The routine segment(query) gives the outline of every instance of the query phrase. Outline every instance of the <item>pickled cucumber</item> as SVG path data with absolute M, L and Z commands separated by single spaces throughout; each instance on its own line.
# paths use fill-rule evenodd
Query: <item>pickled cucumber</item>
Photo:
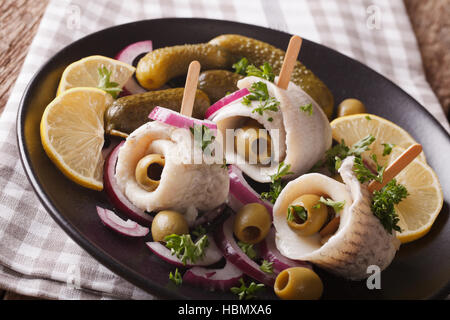
M 105 129 L 108 134 L 113 130 L 129 134 L 143 124 L 149 121 L 148 116 L 155 106 L 161 106 L 176 111 L 180 111 L 184 88 L 173 88 L 169 89 L 156 91 L 150 91 L 145 93 L 126 96 L 118 99 L 105 111 Z M 197 90 L 193 110 L 192 116 L 199 119 L 204 119 L 204 114 L 210 105 L 210 101 L 207 95 L 202 90 Z
M 279 74 L 284 59 L 285 51 L 277 48 L 267 43 L 258 40 L 235 34 L 227 34 L 216 37 L 209 41 L 210 44 L 219 46 L 227 50 L 232 54 L 240 58 L 245 57 L 248 59 L 249 63 L 258 66 L 263 65 L 265 61 L 271 65 L 275 74 Z M 298 85 L 316 101 L 322 108 L 328 117 L 331 118 L 333 111 L 334 99 L 332 94 L 323 82 L 319 79 L 308 69 L 301 63 L 297 61 L 291 77 L 291 81 Z
M 244 77 L 239 74 L 225 70 L 209 70 L 201 73 L 199 79 L 198 88 L 205 92 L 208 96 L 212 104 L 216 102 L 225 96 L 229 92 L 233 92 L 239 89 L 237 87 L 236 82 Z
M 210 44 L 187 44 L 157 49 L 147 54 L 138 63 L 136 71 L 136 76 L 139 82 L 143 87 L 151 90 L 159 88 L 169 80 L 178 76 L 187 74 L 188 67 L 191 61 L 196 60 L 200 62 L 202 70 L 217 69 L 230 69 L 236 58 L 226 50 Z

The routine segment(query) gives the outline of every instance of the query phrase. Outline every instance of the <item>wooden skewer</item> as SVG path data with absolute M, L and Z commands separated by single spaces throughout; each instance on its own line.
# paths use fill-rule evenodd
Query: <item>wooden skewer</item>
M 282 89 L 287 89 L 293 70 L 299 54 L 302 42 L 302 38 L 296 35 L 291 37 L 284 59 L 282 67 L 280 72 L 278 81 L 277 86 Z
M 200 71 L 201 67 L 200 63 L 197 61 L 192 61 L 189 66 L 183 96 L 180 112 L 181 114 L 186 116 L 191 117 L 193 111 L 193 107 L 195 99 L 198 81 Z
M 380 183 L 374 180 L 369 184 L 368 188 L 371 193 L 378 191 L 382 188 L 398 174 L 422 152 L 422 146 L 419 144 L 413 144 L 406 150 L 390 165 L 386 169 L 383 175 L 383 181 Z
M 414 144 L 406 150 L 386 169 L 383 175 L 383 179 L 382 184 L 374 180 L 369 184 L 368 189 L 371 193 L 380 190 L 399 173 L 420 154 L 422 150 L 422 146 L 419 144 Z M 323 237 L 336 232 L 339 226 L 340 220 L 339 216 L 331 220 L 319 233 Z

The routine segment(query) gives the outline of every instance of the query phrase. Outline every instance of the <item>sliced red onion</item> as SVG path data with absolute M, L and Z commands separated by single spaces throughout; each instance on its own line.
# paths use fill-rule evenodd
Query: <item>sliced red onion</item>
M 115 214 L 113 211 L 96 206 L 97 212 L 100 218 L 104 224 L 113 230 L 123 235 L 134 237 L 144 237 L 149 233 L 149 229 L 140 225 L 137 223 L 129 219 L 125 221 Z
M 208 108 L 205 114 L 205 118 L 211 121 L 213 117 L 214 117 L 216 112 L 225 106 L 249 94 L 250 93 L 248 89 L 247 88 L 243 88 L 243 89 L 238 90 L 226 96 L 219 100 Z
M 229 203 L 233 206 L 232 209 L 237 212 L 242 206 L 251 203 L 259 203 L 265 206 L 272 215 L 273 206 L 270 202 L 261 199 L 260 195 L 249 185 L 243 176 L 242 171 L 234 165 L 229 165 L 230 189 Z M 239 202 L 241 205 L 240 207 Z
M 118 156 L 119 150 L 124 142 L 122 142 L 118 145 L 117 145 L 109 155 L 106 161 L 104 171 L 104 188 L 107 194 L 110 201 L 111 201 L 115 208 L 127 215 L 129 218 L 143 225 L 150 226 L 153 219 L 153 217 L 144 211 L 138 208 L 132 203 L 128 199 L 121 191 L 118 186 L 115 176 L 115 168 Z
M 212 235 L 208 235 L 209 243 L 208 247 L 205 250 L 204 256 L 193 264 L 189 263 L 184 264 L 181 260 L 174 255 L 172 255 L 171 250 L 166 247 L 166 246 L 159 242 L 147 242 L 146 244 L 153 253 L 165 261 L 175 266 L 180 267 L 206 266 L 211 265 L 220 261 L 223 257 L 221 252 L 212 239 Z
M 132 65 L 136 58 L 141 55 L 149 52 L 153 49 L 151 40 L 137 42 L 127 46 L 116 55 L 115 59 L 121 61 L 130 65 Z M 128 95 L 142 93 L 146 92 L 147 90 L 141 87 L 135 79 L 134 77 L 131 77 L 124 86 L 123 89 L 122 95 Z
M 278 274 L 285 269 L 293 267 L 303 267 L 307 268 L 312 269 L 312 267 L 310 263 L 302 261 L 298 261 L 292 260 L 282 255 L 277 248 L 275 242 L 275 231 L 273 227 L 266 238 L 261 242 L 260 247 L 262 258 L 268 261 L 273 263 L 272 265 L 274 273 Z
M 220 269 L 209 269 L 201 267 L 194 267 L 186 271 L 183 277 L 183 283 L 187 283 L 196 286 L 201 287 L 207 290 L 214 291 L 218 290 L 223 291 L 229 291 L 233 287 L 239 285 L 239 279 L 243 277 L 244 275 L 242 271 L 227 260 L 224 268 Z
M 263 272 L 258 264 L 252 260 L 240 249 L 233 236 L 233 230 L 234 216 L 232 216 L 226 220 L 224 224 L 215 232 L 215 239 L 217 245 L 227 260 L 228 260 L 250 277 L 266 285 L 273 287 L 275 279 L 275 274 L 271 274 Z
M 204 125 L 210 129 L 217 130 L 217 126 L 214 122 L 207 120 L 201 120 L 190 117 L 185 116 L 175 111 L 165 108 L 156 106 L 152 111 L 148 117 L 153 120 L 162 122 L 176 127 L 189 129 L 195 125 Z

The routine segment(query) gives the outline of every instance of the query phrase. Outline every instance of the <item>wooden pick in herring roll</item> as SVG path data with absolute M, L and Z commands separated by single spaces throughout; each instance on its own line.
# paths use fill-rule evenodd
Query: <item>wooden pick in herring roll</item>
M 383 179 L 381 183 L 374 180 L 369 183 L 368 188 L 371 194 L 375 191 L 379 191 L 397 175 L 422 152 L 422 146 L 419 144 L 413 144 L 406 150 L 390 165 L 386 169 L 383 175 Z M 337 230 L 339 226 L 340 220 L 339 216 L 333 219 L 319 232 L 322 237 L 324 237 L 330 234 L 334 234 Z
M 280 72 L 278 81 L 277 86 L 282 89 L 286 90 L 289 84 L 292 73 L 299 54 L 302 42 L 302 38 L 296 35 L 291 37 L 284 59 L 282 67 Z
M 180 112 L 183 115 L 190 117 L 192 116 L 193 108 L 194 103 L 196 94 L 197 87 L 201 66 L 198 61 L 192 61 L 189 66 L 185 85 L 182 102 Z

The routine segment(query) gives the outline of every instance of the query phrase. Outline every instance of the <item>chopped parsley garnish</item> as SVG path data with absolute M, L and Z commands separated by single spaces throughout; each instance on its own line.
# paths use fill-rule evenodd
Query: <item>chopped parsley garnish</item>
M 284 164 L 284 162 L 281 162 L 278 166 L 277 172 L 273 175 L 271 175 L 271 180 L 270 191 L 261 193 L 261 199 L 265 199 L 270 201 L 271 203 L 275 203 L 276 200 L 284 187 L 284 186 L 281 179 L 285 176 L 294 173 L 289 171 L 291 166 L 290 164 Z
M 337 213 L 343 209 L 345 205 L 345 200 L 343 201 L 334 201 L 331 199 L 326 199 L 322 196 L 321 195 L 319 202 L 324 204 L 333 208 L 336 213 Z M 315 205 L 319 205 L 319 203 Z
M 232 65 L 232 68 L 236 71 L 234 72 L 245 76 L 246 74 L 246 70 L 248 66 L 248 59 L 244 57 L 237 62 Z
M 240 248 L 250 259 L 255 260 L 257 257 L 257 253 L 254 248 L 253 244 L 249 244 L 241 241 L 238 241 L 237 243 Z
M 205 228 L 201 225 L 197 226 L 192 232 L 192 236 L 193 235 L 197 238 L 199 238 L 207 233 Z
M 313 107 L 312 103 L 307 104 L 302 106 L 300 106 L 300 110 L 303 112 L 308 113 L 308 114 L 310 117 L 313 113 Z
M 400 232 L 402 231 L 398 225 L 399 219 L 397 214 L 395 211 L 394 205 L 399 203 L 408 196 L 408 192 L 406 188 L 402 185 L 397 183 L 397 182 L 394 178 L 385 186 L 379 191 L 374 191 L 372 200 L 371 209 L 374 215 L 379 219 L 383 226 L 388 232 L 392 234 L 392 230 Z
M 365 166 L 364 162 L 361 157 L 355 157 L 354 162 L 353 170 L 356 175 L 357 179 L 362 183 L 369 181 L 374 180 L 381 183 L 383 179 L 383 175 L 385 168 L 384 166 L 380 166 L 378 163 L 375 154 L 370 157 L 373 159 L 377 166 L 377 174 L 374 174 L 370 169 Z
M 248 106 L 250 105 L 252 101 L 259 101 L 259 106 L 252 110 L 252 114 L 256 112 L 261 115 L 266 111 L 270 111 L 277 112 L 280 102 L 275 99 L 274 97 L 270 97 L 267 86 L 264 82 L 259 81 L 252 84 L 250 90 L 250 94 L 244 96 L 242 103 Z M 273 121 L 273 117 L 269 117 L 269 121 Z
M 273 273 L 273 262 L 270 262 L 264 259 L 260 267 L 260 270 L 266 273 L 271 274 Z
M 383 156 L 389 155 L 392 151 L 392 148 L 396 145 L 394 144 L 388 143 L 384 143 L 382 144 L 384 148 L 383 151 Z
M 371 120 L 373 119 L 371 117 L 367 115 L 368 116 L 365 116 L 366 119 L 370 121 Z
M 175 234 L 172 234 L 165 237 L 164 239 L 167 248 L 171 249 L 171 254 L 174 255 L 181 260 L 184 265 L 189 261 L 194 263 L 204 256 L 205 250 L 209 246 L 208 237 L 204 235 L 194 243 L 191 238 L 190 234 L 179 235 Z
M 230 290 L 232 293 L 238 295 L 240 301 L 241 300 L 248 300 L 256 298 L 255 292 L 256 293 L 259 291 L 264 288 L 264 284 L 256 284 L 255 282 L 251 282 L 249 286 L 247 287 L 243 279 L 242 278 L 238 281 L 240 281 L 241 285 L 240 287 L 232 287 Z
M 189 128 L 191 132 L 194 136 L 194 142 L 196 145 L 201 147 L 202 151 L 205 151 L 208 146 L 214 142 L 215 138 L 210 129 L 206 126 L 202 124 L 203 125 L 198 125 L 194 124 L 194 126 Z
M 182 277 L 180 273 L 179 272 L 178 268 L 176 268 L 173 274 L 171 271 L 169 274 L 169 278 L 175 285 L 180 286 L 182 283 Z
M 290 205 L 288 208 L 287 220 L 290 222 L 297 220 L 301 221 L 303 224 L 307 219 L 307 211 L 303 206 L 297 205 Z
M 122 89 L 119 88 L 119 84 L 115 82 L 110 82 L 110 77 L 112 72 L 108 70 L 104 65 L 102 68 L 98 68 L 99 80 L 98 88 L 103 90 L 111 95 L 114 99 L 118 97 L 118 96 L 122 90 Z
M 280 102 L 275 99 L 274 97 L 270 97 L 270 98 L 260 103 L 259 107 L 258 107 L 251 111 L 253 113 L 257 112 L 258 114 L 263 115 L 263 112 L 266 111 L 271 111 L 276 112 L 278 111 L 278 107 L 280 103 Z

